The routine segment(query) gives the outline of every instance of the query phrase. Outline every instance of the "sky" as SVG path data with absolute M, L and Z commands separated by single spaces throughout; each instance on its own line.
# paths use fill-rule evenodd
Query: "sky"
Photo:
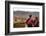
M 25 16 L 26 17 L 30 15 L 37 16 L 39 17 L 39 12 L 36 11 L 36 12 L 24 11 L 13 11 L 13 15 L 16 16 Z

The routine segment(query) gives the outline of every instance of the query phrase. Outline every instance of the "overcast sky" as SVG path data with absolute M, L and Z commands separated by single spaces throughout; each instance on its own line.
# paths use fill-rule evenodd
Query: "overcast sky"
M 24 17 L 31 15 L 35 16 L 39 16 L 39 12 L 33 12 L 21 11 L 13 11 L 13 15 L 16 16 L 26 16 Z

